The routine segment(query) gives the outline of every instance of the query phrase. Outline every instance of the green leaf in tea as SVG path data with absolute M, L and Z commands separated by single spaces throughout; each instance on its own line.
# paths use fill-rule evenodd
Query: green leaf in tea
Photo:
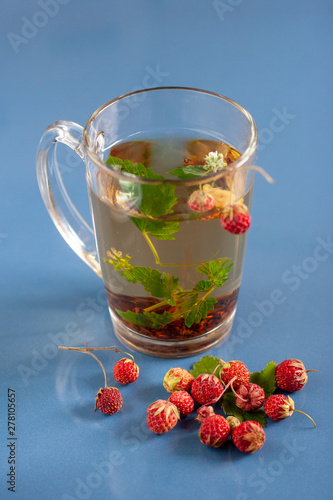
M 149 234 L 156 239 L 163 240 L 175 240 L 174 234 L 180 230 L 179 223 L 173 221 L 169 222 L 163 221 L 154 221 L 145 219 L 130 217 L 130 219 L 135 225 L 142 233 Z
M 198 323 L 207 317 L 208 311 L 213 310 L 218 300 L 214 297 L 209 296 L 216 288 L 223 285 L 232 266 L 227 259 L 218 259 L 197 267 L 201 274 L 207 274 L 207 280 L 201 279 L 192 290 L 184 290 L 179 286 L 178 279 L 173 276 L 149 267 L 135 266 L 129 263 L 130 258 L 127 254 L 124 258 L 121 252 L 113 249 L 107 253 L 108 259 L 103 260 L 113 266 L 114 270 L 119 271 L 126 280 L 132 283 L 140 283 L 153 297 L 165 299 L 148 307 L 141 313 L 135 313 L 130 311 L 118 313 L 125 319 L 137 325 L 153 328 L 158 328 L 179 319 L 183 319 L 186 327 L 190 328 L 193 323 Z M 159 309 L 172 306 L 172 311 L 155 312 Z
M 228 258 L 220 258 L 200 265 L 197 269 L 197 272 L 207 275 L 207 281 L 211 287 L 217 288 L 223 286 L 224 282 L 228 279 L 228 274 L 232 268 L 233 265 Z
M 152 296 L 160 298 L 165 298 L 169 304 L 174 304 L 173 293 L 179 287 L 177 278 L 166 273 L 162 273 L 154 268 L 153 271 L 150 267 L 132 266 L 129 262 L 130 256 L 123 257 L 121 252 L 118 252 L 114 249 L 108 252 L 109 259 L 105 259 L 105 261 L 113 265 L 115 270 L 120 271 L 122 276 L 128 281 L 132 283 L 136 283 L 140 282 L 147 292 L 149 292 Z
M 117 312 L 124 320 L 128 321 L 133 324 L 147 328 L 151 328 L 155 329 L 164 327 L 172 321 L 172 314 L 164 310 L 163 314 L 158 314 L 153 312 L 147 313 L 137 313 L 130 311 L 123 311 L 117 310 Z
M 139 212 L 139 217 L 130 217 L 130 219 L 143 234 L 155 256 L 157 264 L 161 264 L 156 250 L 149 239 L 148 235 L 156 239 L 163 240 L 175 240 L 174 234 L 180 230 L 179 223 L 175 221 L 167 222 L 169 221 L 151 220 L 168 214 L 173 213 L 173 208 L 176 203 L 178 198 L 175 194 L 175 187 L 166 183 L 156 184 L 143 183 L 141 184 L 131 183 L 129 179 L 128 181 L 121 181 L 121 185 L 124 192 L 129 193 L 134 193 L 133 201 Z M 134 164 L 128 160 L 122 160 L 118 158 L 110 156 L 106 162 L 108 165 L 116 167 L 125 173 L 133 175 L 144 179 L 162 181 L 166 179 L 163 176 L 154 172 L 152 168 L 147 168 L 141 163 Z
M 179 178 L 180 179 L 192 179 L 197 177 L 201 177 L 208 174 L 207 170 L 204 166 L 198 165 L 188 165 L 188 166 L 177 168 L 173 170 L 168 172 L 168 173 L 173 175 Z

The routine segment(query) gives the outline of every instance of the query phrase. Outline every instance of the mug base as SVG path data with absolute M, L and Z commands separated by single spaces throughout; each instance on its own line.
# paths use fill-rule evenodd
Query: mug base
M 110 307 L 109 309 L 115 335 L 121 343 L 142 353 L 157 357 L 168 358 L 180 358 L 192 356 L 202 352 L 216 345 L 226 338 L 232 327 L 236 309 L 231 313 L 227 320 L 217 327 L 203 335 L 194 338 L 183 340 L 162 340 L 144 336 L 125 326 L 113 312 Z

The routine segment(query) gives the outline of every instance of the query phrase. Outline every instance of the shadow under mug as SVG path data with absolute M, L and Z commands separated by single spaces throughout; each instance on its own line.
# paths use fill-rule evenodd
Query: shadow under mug
M 126 94 L 107 103 L 92 114 L 84 128 L 70 121 L 59 121 L 47 128 L 41 138 L 37 156 L 37 174 L 40 191 L 49 214 L 62 236 L 77 254 L 104 282 L 115 334 L 122 343 L 147 354 L 163 357 L 181 357 L 193 355 L 209 348 L 221 341 L 231 329 L 235 313 L 246 248 L 247 233 L 236 235 L 224 230 L 220 222 L 221 211 L 226 204 L 233 201 L 245 203 L 250 213 L 255 172 L 248 168 L 256 162 L 257 130 L 251 115 L 242 107 L 228 98 L 204 90 L 176 87 L 160 87 Z M 57 161 L 57 143 L 64 143 L 84 160 L 93 224 L 93 230 L 82 217 L 68 196 Z M 183 179 L 167 173 L 176 168 L 183 168 L 185 163 L 203 165 L 208 153 L 223 154 L 225 167 L 201 177 L 193 175 Z M 194 192 L 211 193 L 216 202 L 214 208 L 205 212 L 192 211 L 188 202 Z M 106 164 L 110 156 L 120 158 Z

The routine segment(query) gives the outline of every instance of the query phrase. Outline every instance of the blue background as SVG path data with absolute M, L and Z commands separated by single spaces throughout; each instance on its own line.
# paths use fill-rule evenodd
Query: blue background
M 46 16 L 38 1 L 11 0 L 1 2 L 1 111 L 0 130 L 1 153 L 0 216 L 1 397 L 0 484 L 1 498 L 11 498 L 6 484 L 8 469 L 7 388 L 15 389 L 17 402 L 16 500 L 65 499 L 192 498 L 197 495 L 234 500 L 331 498 L 332 414 L 331 392 L 332 368 L 332 182 L 332 32 L 333 4 L 328 0 L 309 1 L 227 0 L 218 2 L 202 0 L 53 0 Z M 36 148 L 43 130 L 55 120 L 68 119 L 83 125 L 93 111 L 104 102 L 143 86 L 150 67 L 161 74 L 158 84 L 197 87 L 221 93 L 239 102 L 253 114 L 260 133 L 259 162 L 277 181 L 272 187 L 257 175 L 253 212 L 244 275 L 234 328 L 225 343 L 207 352 L 225 359 L 242 359 L 252 371 L 263 369 L 267 361 L 296 357 L 319 372 L 310 374 L 307 386 L 294 396 L 296 407 L 309 413 L 316 420 L 317 429 L 300 414 L 266 428 L 267 441 L 261 451 L 248 457 L 229 445 L 217 450 L 203 446 L 197 438 L 198 424 L 189 418 L 168 434 L 156 436 L 146 430 L 145 414 L 148 404 L 167 395 L 161 384 L 165 373 L 173 365 L 189 369 L 196 358 L 165 360 L 136 354 L 141 371 L 138 383 L 123 388 L 124 405 L 120 413 L 109 418 L 92 411 L 95 393 L 104 381 L 98 364 L 79 353 L 58 352 L 56 347 L 59 343 L 100 345 L 119 344 L 113 335 L 101 281 L 65 244 L 50 220 L 40 196 L 35 175 Z M 89 213 L 81 161 L 64 151 L 63 175 L 67 188 L 84 214 Z M 105 352 L 100 356 L 110 373 L 117 356 Z M 275 289 L 280 290 L 280 304 L 272 304 Z

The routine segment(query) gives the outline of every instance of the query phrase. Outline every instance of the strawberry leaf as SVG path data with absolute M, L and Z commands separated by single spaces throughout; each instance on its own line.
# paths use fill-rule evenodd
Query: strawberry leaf
M 121 181 L 121 185 L 124 192 L 132 193 L 133 197 L 132 201 L 140 212 L 141 217 L 138 218 L 130 217 L 130 219 L 140 231 L 149 234 L 156 239 L 169 240 L 174 239 L 173 233 L 180 230 L 178 221 L 167 221 L 151 220 L 152 217 L 157 217 L 173 213 L 173 208 L 177 201 L 178 197 L 175 193 L 175 187 L 166 183 L 148 183 L 136 184 L 129 181 Z M 118 158 L 110 156 L 106 162 L 109 165 L 117 168 L 125 173 L 149 180 L 162 181 L 166 179 L 163 176 L 154 172 L 152 168 L 147 168 L 141 163 L 134 164 L 128 160 L 122 160 Z
M 168 221 L 153 221 L 146 219 L 130 217 L 130 219 L 142 233 L 146 233 L 149 234 L 156 239 L 165 240 L 173 240 L 176 238 L 172 235 L 176 232 L 180 231 L 179 223 L 176 221 L 166 222 Z
M 274 361 L 270 361 L 263 370 L 259 372 L 255 372 L 251 373 L 250 378 L 250 382 L 256 384 L 260 386 L 264 389 L 265 393 L 265 398 L 267 398 L 274 393 L 275 389 L 275 370 L 276 364 Z
M 241 423 L 246 420 L 250 420 L 258 422 L 263 428 L 267 423 L 265 414 L 263 410 L 244 411 L 235 404 L 235 396 L 232 392 L 228 392 L 223 395 L 222 400 L 222 409 L 226 415 L 232 415 L 239 419 Z
M 214 372 L 215 368 L 219 366 L 220 364 L 220 359 L 216 357 L 210 356 L 204 356 L 198 361 L 193 365 L 193 369 L 189 371 L 195 379 L 199 374 L 211 374 Z

